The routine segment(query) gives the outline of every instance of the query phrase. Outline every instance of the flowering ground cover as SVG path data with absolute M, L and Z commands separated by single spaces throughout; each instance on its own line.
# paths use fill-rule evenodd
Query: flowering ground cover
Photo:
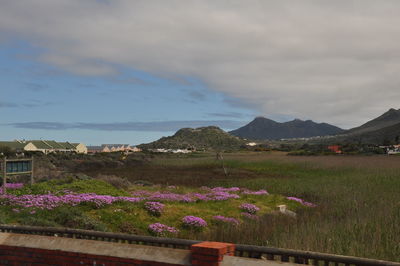
M 65 181 L 60 180 L 40 183 L 32 186 L 10 185 L 6 187 L 11 189 L 8 194 L 0 194 L 0 222 L 49 226 L 64 226 L 78 228 L 163 236 L 195 237 L 193 233 L 206 232 L 220 226 L 234 226 L 254 220 L 263 215 L 275 210 L 278 204 L 287 204 L 291 209 L 304 208 L 307 202 L 300 199 L 295 200 L 279 195 L 270 195 L 266 189 L 258 190 L 250 190 L 246 188 L 232 187 L 212 187 L 191 188 L 171 186 L 153 186 L 149 187 L 133 186 L 126 191 L 117 189 L 102 181 L 93 180 Z

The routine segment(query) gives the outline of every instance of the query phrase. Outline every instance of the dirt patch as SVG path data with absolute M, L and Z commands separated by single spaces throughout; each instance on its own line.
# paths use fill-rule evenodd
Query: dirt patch
M 242 169 L 228 169 L 228 175 L 225 174 L 222 168 L 211 165 L 209 166 L 172 166 L 150 165 L 140 165 L 142 166 L 131 167 L 127 167 L 112 169 L 98 169 L 100 170 L 86 172 L 85 173 L 94 177 L 101 174 L 106 175 L 114 175 L 126 178 L 127 179 L 132 182 L 139 180 L 145 180 L 155 184 L 163 184 L 182 185 L 195 187 L 200 186 L 207 185 L 212 181 L 216 179 L 256 178 L 261 174 Z

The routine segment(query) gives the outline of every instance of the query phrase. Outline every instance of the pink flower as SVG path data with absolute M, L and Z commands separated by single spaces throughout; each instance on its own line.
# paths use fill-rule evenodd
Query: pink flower
M 164 224 L 158 223 L 153 223 L 155 224 L 151 224 L 148 226 L 148 230 L 152 233 L 159 236 L 163 236 L 169 233 L 173 234 L 177 234 L 179 231 L 179 230 L 173 227 L 168 226 Z
M 192 216 L 185 216 L 182 220 L 184 226 L 194 228 L 202 228 L 207 227 L 207 222 L 201 218 L 200 217 Z
M 305 206 L 312 207 L 316 207 L 317 205 L 310 202 L 305 201 L 302 199 L 295 197 L 287 197 L 288 200 L 291 200 L 296 201 Z
M 241 209 L 246 212 L 252 214 L 254 214 L 261 209 L 256 206 L 256 205 L 248 203 L 244 203 L 240 205 L 240 209 Z

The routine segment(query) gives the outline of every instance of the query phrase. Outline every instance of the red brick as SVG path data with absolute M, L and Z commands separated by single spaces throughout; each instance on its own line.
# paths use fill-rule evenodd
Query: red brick
M 191 248 L 192 252 L 196 253 L 214 255 L 222 255 L 226 254 L 231 244 L 226 243 L 214 242 L 200 242 L 202 243 L 195 244 L 191 246 Z
M 213 262 L 197 261 L 192 261 L 192 265 L 195 266 L 220 266 L 220 262 Z
M 227 244 L 227 252 L 234 252 L 235 250 L 235 244 L 228 243 L 224 243 Z
M 223 259 L 223 255 L 209 255 L 199 254 L 193 253 L 192 256 L 192 260 L 207 261 L 211 261 L 215 262 L 222 261 Z

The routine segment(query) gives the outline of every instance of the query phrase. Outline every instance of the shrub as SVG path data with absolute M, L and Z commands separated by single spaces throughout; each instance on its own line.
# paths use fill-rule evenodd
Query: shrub
M 152 215 L 156 216 L 160 216 L 165 206 L 163 203 L 157 202 L 146 202 L 144 206 L 147 211 Z
M 218 216 L 213 216 L 213 219 L 219 221 L 226 223 L 229 223 L 235 225 L 239 225 L 239 220 L 236 219 L 231 217 L 227 217 L 220 215 L 216 215 Z
M 241 209 L 246 212 L 250 214 L 254 214 L 261 209 L 256 206 L 256 205 L 248 203 L 244 203 L 240 205 L 240 209 Z
M 201 218 L 200 217 L 192 216 L 186 216 L 182 219 L 183 225 L 183 226 L 189 228 L 193 229 L 200 230 L 206 227 L 207 227 L 207 222 Z
M 168 226 L 164 224 L 158 223 L 153 223 L 155 224 L 150 224 L 148 227 L 149 232 L 154 235 L 161 236 L 166 236 L 172 234 L 176 234 L 180 231 L 179 230 L 173 227 Z

